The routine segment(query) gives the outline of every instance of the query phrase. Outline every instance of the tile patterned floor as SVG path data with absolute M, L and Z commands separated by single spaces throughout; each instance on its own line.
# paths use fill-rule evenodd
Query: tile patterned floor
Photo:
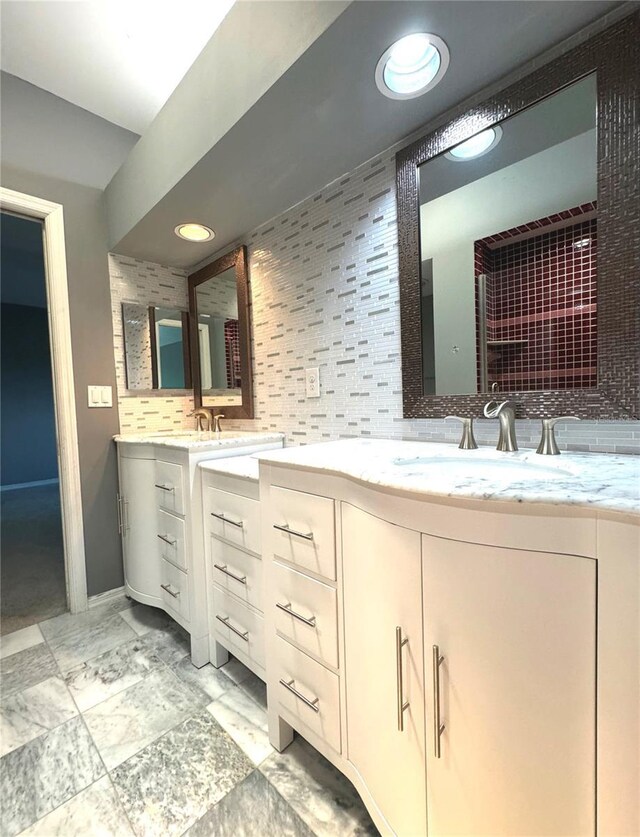
M 352 785 L 300 737 L 281 755 L 270 746 L 267 733 L 266 688 L 260 680 L 234 658 L 219 671 L 209 665 L 199 670 L 190 665 L 188 638 L 184 631 L 160 611 L 123 600 L 76 616 L 64 614 L 3 637 L 0 647 L 0 836 L 9 837 L 19 834 L 47 837 L 179 837 L 340 837 L 378 835 Z

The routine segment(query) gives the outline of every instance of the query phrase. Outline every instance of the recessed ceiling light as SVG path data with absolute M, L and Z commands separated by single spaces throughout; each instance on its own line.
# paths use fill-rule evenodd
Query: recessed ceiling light
M 191 242 L 204 242 L 212 239 L 216 236 L 213 230 L 201 224 L 189 222 L 176 226 L 174 232 L 180 237 Z
M 375 78 L 378 89 L 386 96 L 393 99 L 407 99 L 419 96 L 431 89 L 441 80 L 449 65 L 449 50 L 442 38 L 426 33 L 414 33 L 401 38 L 389 47 L 380 58 L 376 67 Z
M 458 162 L 465 162 L 487 154 L 497 145 L 502 137 L 502 128 L 499 126 L 495 126 L 479 133 L 448 151 L 445 155 L 448 159 Z
M 573 245 L 573 247 L 579 249 L 583 249 L 589 246 L 591 241 L 591 237 L 588 237 L 577 240 Z

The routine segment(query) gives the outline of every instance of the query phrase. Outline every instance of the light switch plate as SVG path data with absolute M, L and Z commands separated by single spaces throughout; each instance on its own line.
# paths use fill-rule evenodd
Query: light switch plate
M 112 407 L 112 386 L 106 386 L 88 385 L 88 408 L 108 408 Z
M 309 398 L 315 398 L 320 397 L 320 391 L 319 370 L 318 366 L 313 368 L 306 368 L 305 375 L 306 397 Z

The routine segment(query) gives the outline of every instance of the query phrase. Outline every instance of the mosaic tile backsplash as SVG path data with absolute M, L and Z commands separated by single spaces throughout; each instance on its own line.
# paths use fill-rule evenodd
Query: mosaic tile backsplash
M 225 422 L 228 428 L 284 431 L 289 445 L 356 436 L 458 442 L 460 433 L 458 422 L 437 419 L 403 420 L 402 410 L 397 239 L 395 192 L 395 148 L 341 178 L 245 237 L 249 250 L 255 407 L 255 420 Z M 640 422 L 583 421 L 557 424 L 557 438 L 561 449 L 640 454 Z M 189 428 L 194 421 L 185 415 L 193 408 L 191 398 L 120 398 L 121 430 Z M 112 257 L 112 285 L 139 286 L 140 291 L 161 283 L 177 282 L 182 272 L 119 257 Z M 537 447 L 541 424 L 534 419 L 516 422 L 520 447 Z M 497 421 L 477 420 L 475 433 L 479 444 L 495 445 L 498 433 Z M 314 400 L 305 398 L 305 368 L 320 368 L 321 397 Z

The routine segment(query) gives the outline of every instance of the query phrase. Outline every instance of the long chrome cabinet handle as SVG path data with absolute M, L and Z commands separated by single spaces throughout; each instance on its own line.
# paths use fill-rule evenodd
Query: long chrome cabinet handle
M 244 525 L 244 521 L 237 521 L 227 517 L 222 513 L 217 513 L 211 512 L 211 516 L 213 516 L 219 519 L 224 522 L 234 526 L 238 528 L 242 529 Z
M 160 584 L 161 588 L 165 590 L 171 596 L 176 599 L 180 597 L 180 591 L 176 592 L 172 591 L 169 584 Z
M 301 701 L 312 710 L 317 713 L 319 712 L 319 698 L 315 698 L 312 702 L 302 694 L 292 685 L 296 681 L 292 679 L 288 682 L 283 679 L 279 679 L 280 684 L 290 691 L 293 695 Z
M 171 546 L 175 546 L 177 543 L 177 539 L 172 539 L 166 535 L 158 534 L 157 533 L 157 537 L 161 540 L 167 544 Z
M 122 497 L 118 493 L 117 498 L 117 507 L 118 529 L 118 533 L 121 534 L 123 533 L 122 510 Z
M 283 604 L 277 602 L 276 607 L 290 615 L 301 622 L 307 625 L 316 628 L 316 617 L 307 618 L 296 612 L 292 608 L 291 603 Z
M 300 538 L 311 541 L 313 540 L 313 532 L 304 533 L 290 528 L 288 525 L 273 524 L 273 528 L 277 530 L 281 531 L 287 534 L 293 535 Z
M 434 703 L 433 723 L 434 745 L 434 754 L 436 758 L 441 758 L 441 736 L 445 729 L 445 724 L 441 722 L 440 693 L 440 667 L 444 660 L 444 656 L 440 655 L 439 645 L 433 645 L 432 649 L 433 659 L 433 681 Z
M 404 700 L 403 681 L 403 666 L 402 649 L 408 642 L 408 638 L 402 638 L 402 630 L 400 626 L 396 626 L 396 664 L 397 686 L 397 721 L 398 731 L 404 732 L 404 713 L 409 706 L 409 702 Z
M 130 528 L 128 520 L 128 501 L 125 496 L 122 496 L 122 517 L 123 533 L 127 531 Z
M 222 623 L 238 636 L 245 641 L 248 642 L 249 632 L 247 631 L 243 632 L 233 627 L 229 621 L 229 617 L 222 617 L 216 614 L 216 619 Z
M 226 565 L 219 565 L 214 562 L 214 567 L 226 575 L 238 582 L 242 584 L 246 585 L 246 576 L 241 577 L 236 575 L 228 570 Z
M 155 484 L 155 487 L 164 491 L 170 492 L 174 492 L 176 487 L 172 486 L 163 484 Z

